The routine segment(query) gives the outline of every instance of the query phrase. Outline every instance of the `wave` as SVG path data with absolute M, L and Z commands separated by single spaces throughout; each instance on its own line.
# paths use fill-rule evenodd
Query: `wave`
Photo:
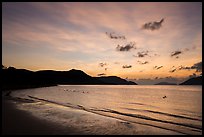
M 151 107 L 158 108 L 158 107 L 152 105 L 148 105 L 146 104 L 133 102 L 129 102 L 128 104 L 132 104 L 136 105 L 147 106 Z
M 199 119 L 185 116 L 173 114 L 163 112 L 148 110 L 137 109 L 129 108 L 122 108 L 124 109 L 138 111 L 143 111 L 153 113 L 164 115 L 173 117 L 187 119 L 191 120 L 202 121 L 202 119 Z
M 192 116 L 196 116 L 197 117 L 202 118 L 202 115 L 197 115 L 199 114 L 193 111 L 181 109 L 176 108 L 178 109 L 173 109 L 181 112 L 186 112 L 182 114 L 185 115 L 186 115 L 187 112 L 188 114 L 188 115 Z
M 100 111 L 112 113 L 123 115 L 137 118 L 148 120 L 160 122 L 172 124 L 183 126 L 189 127 L 192 128 L 200 129 L 200 130 L 203 128 L 198 125 L 189 124 L 183 123 L 178 123 L 170 121 L 163 120 L 157 119 L 142 115 L 138 114 L 125 113 L 114 110 L 108 109 L 102 109 L 104 110 L 100 109 L 102 110 L 94 110 L 96 111 Z M 154 113 L 156 113 L 155 111 Z

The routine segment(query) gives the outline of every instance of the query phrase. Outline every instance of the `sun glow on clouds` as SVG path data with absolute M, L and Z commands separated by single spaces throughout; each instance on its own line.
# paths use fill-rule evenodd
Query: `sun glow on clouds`
M 4 3 L 2 5 L 2 36 L 3 42 L 2 51 L 3 55 L 2 62 L 5 66 L 12 66 L 21 68 L 25 68 L 33 70 L 49 69 L 58 70 L 68 70 L 73 68 L 80 69 L 93 76 L 97 76 L 98 74 L 115 75 L 125 78 L 143 78 L 172 76 L 177 77 L 187 77 L 193 74 L 194 70 L 184 70 L 173 73 L 168 73 L 171 67 L 176 65 L 191 66 L 196 63 L 202 61 L 202 11 L 202 3 L 141 3 L 68 3 Z M 153 31 L 141 27 L 145 24 L 159 22 L 163 19 L 159 27 Z M 126 39 L 112 39 L 107 36 L 106 32 L 115 36 L 124 36 Z M 171 58 L 171 54 L 177 51 L 183 51 L 178 57 Z M 101 62 L 105 62 L 108 64 L 106 69 L 102 68 L 97 65 Z M 134 42 L 134 47 L 129 50 L 127 45 Z M 116 49 L 118 45 L 128 50 L 124 51 Z M 157 71 L 152 68 L 155 66 L 164 66 Z M 137 53 L 146 54 L 139 57 Z M 130 68 L 123 68 L 126 64 Z

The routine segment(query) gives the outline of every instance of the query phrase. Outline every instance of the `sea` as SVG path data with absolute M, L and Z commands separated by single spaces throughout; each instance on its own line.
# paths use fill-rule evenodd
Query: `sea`
M 93 134 L 152 134 L 171 134 L 197 135 L 202 135 L 202 86 L 176 85 L 58 85 L 58 86 L 29 89 L 12 91 L 11 96 L 19 98 L 19 99 L 32 100 L 31 103 L 22 103 L 18 105 L 19 108 L 30 112 L 37 117 L 58 123 L 61 125 L 69 125 L 77 128 L 83 125 L 83 129 L 87 129 L 82 133 Z M 115 125 L 110 126 L 112 123 L 104 122 L 100 117 L 97 121 L 96 115 L 120 121 L 120 123 L 125 125 L 125 128 Z M 94 114 L 94 122 L 91 115 L 86 115 L 86 113 Z M 78 112 L 85 115 L 76 115 Z M 98 125 L 98 128 L 94 130 L 94 126 L 96 128 Z M 114 129 L 114 133 L 110 131 Z M 105 121 L 110 121 L 106 119 Z

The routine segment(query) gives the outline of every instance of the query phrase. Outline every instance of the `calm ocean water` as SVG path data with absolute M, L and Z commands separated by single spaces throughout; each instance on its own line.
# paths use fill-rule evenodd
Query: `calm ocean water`
M 172 131 L 176 133 L 187 134 L 202 134 L 202 86 L 183 86 L 179 85 L 175 86 L 169 85 L 163 86 L 157 85 L 60 85 L 60 86 L 41 88 L 21 90 L 16 91 L 12 92 L 12 96 L 36 100 L 40 102 L 44 102 L 63 106 L 76 109 L 81 110 L 87 111 L 92 113 L 114 118 L 125 121 L 129 124 L 134 123 L 162 129 Z M 35 106 L 40 103 L 29 104 L 29 111 L 36 111 Z M 52 113 L 52 120 L 58 121 L 59 115 Z M 44 109 L 39 109 L 38 107 L 38 112 L 40 115 L 40 111 L 44 111 Z M 166 98 L 162 97 L 166 96 Z M 28 110 L 28 104 L 27 107 Z

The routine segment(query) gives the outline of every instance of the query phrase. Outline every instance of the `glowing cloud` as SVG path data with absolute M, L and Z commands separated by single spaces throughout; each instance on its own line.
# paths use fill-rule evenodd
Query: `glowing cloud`
M 176 70 L 177 69 L 173 69 L 168 72 L 172 73 L 176 71 Z
M 103 73 L 99 73 L 101 74 L 98 74 L 98 76 L 105 76 L 107 74 Z
M 148 56 L 148 52 L 150 51 L 141 51 L 143 52 L 138 52 L 137 55 L 132 55 L 135 57 L 139 57 L 139 58 L 143 57 Z
M 150 63 L 147 61 L 143 62 L 139 61 L 137 61 L 138 63 L 142 65 Z
M 157 70 L 162 68 L 164 66 L 155 66 L 152 68 Z
M 131 68 L 133 66 L 131 65 L 123 65 L 122 68 Z
M 175 51 L 171 53 L 171 57 L 176 56 L 182 53 L 182 51 Z
M 189 70 L 196 69 L 196 72 L 202 72 L 202 60 L 201 62 L 195 63 L 193 66 L 187 67 L 180 66 L 178 70 Z
M 137 43 L 133 42 L 131 42 L 129 43 L 124 46 L 122 46 L 118 45 L 116 48 L 117 51 L 130 51 L 132 49 L 136 49 L 135 44 Z
M 144 29 L 151 30 L 152 31 L 157 30 L 161 28 L 163 21 L 164 23 L 164 18 L 162 18 L 161 21 L 157 22 L 156 21 L 152 22 L 145 23 L 142 27 Z
M 106 35 L 111 39 L 121 39 L 125 40 L 127 38 L 124 36 L 122 36 L 114 34 L 114 33 L 115 32 L 111 33 L 106 32 Z
M 102 67 L 106 66 L 108 64 L 106 63 L 99 63 L 99 66 Z

